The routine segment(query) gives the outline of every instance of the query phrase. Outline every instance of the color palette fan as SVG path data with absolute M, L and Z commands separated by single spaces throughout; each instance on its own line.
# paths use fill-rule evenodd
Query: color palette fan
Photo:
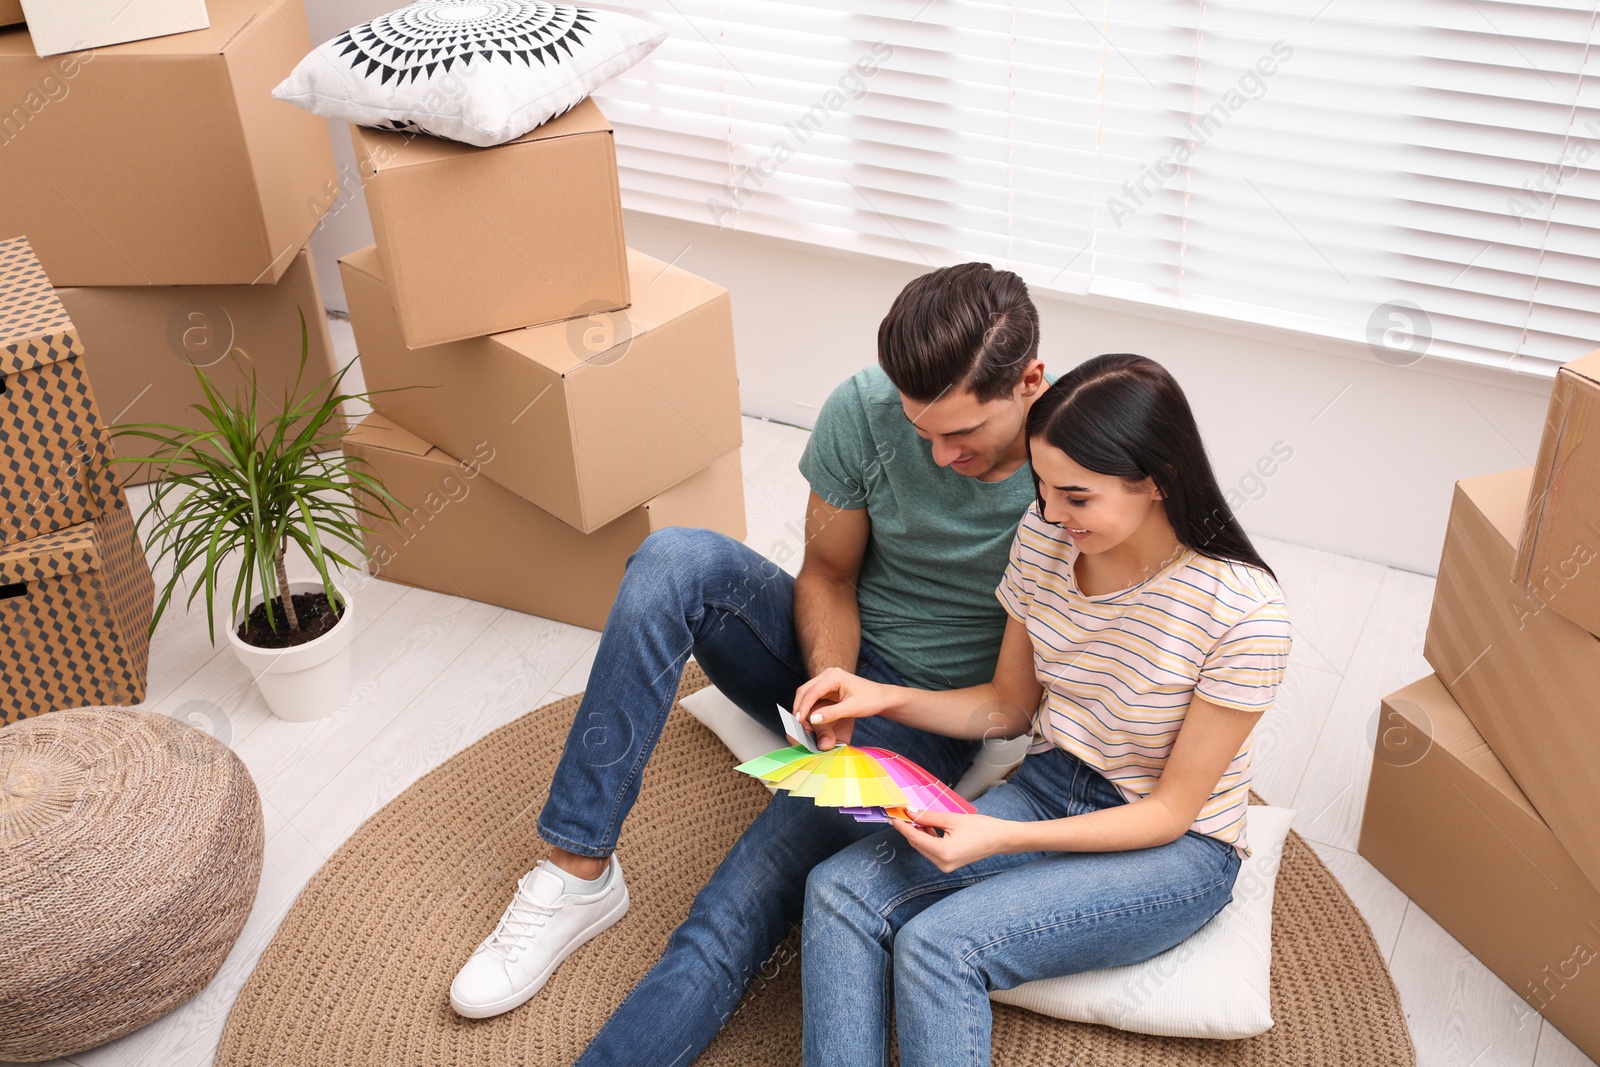
M 811 797 L 819 805 L 836 807 L 860 821 L 883 822 L 892 818 L 912 821 L 907 809 L 973 813 L 976 809 L 941 780 L 911 760 L 882 748 L 841 745 L 820 753 L 798 743 L 740 764 L 736 769 L 799 796 Z

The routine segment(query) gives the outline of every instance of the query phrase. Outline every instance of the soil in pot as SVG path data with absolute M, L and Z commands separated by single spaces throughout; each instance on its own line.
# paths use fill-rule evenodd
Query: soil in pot
M 275 631 L 269 626 L 265 603 L 257 604 L 237 630 L 241 640 L 255 647 L 266 648 L 288 648 L 309 642 L 328 633 L 343 615 L 343 608 L 336 612 L 325 592 L 292 593 L 292 602 L 301 627 L 299 631 L 291 631 L 279 598 L 275 598 L 273 618 L 279 628 Z

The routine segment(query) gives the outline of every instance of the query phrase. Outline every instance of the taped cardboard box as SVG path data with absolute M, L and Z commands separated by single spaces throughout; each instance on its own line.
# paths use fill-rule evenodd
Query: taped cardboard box
M 204 0 L 87 0 L 20 0 L 36 54 L 43 57 L 69 52 L 202 29 L 210 25 Z
M 1515 581 L 1551 608 L 1596 635 L 1600 635 L 1600 535 L 1600 354 L 1599 350 L 1560 368 L 1554 385 L 1514 565 Z
M 363 461 L 393 495 L 413 510 L 396 512 L 402 522 L 377 521 L 366 535 L 366 549 L 380 578 L 460 596 L 593 629 L 602 629 L 621 582 L 627 559 L 652 532 L 672 526 L 711 528 L 740 541 L 745 535 L 743 484 L 736 451 L 590 534 L 582 534 L 487 477 L 505 458 L 485 437 L 459 460 L 377 413 L 364 418 L 344 439 L 344 452 Z
M 0 0 L 0 26 L 4 26 L 22 23 L 25 17 L 19 0 Z
M 379 411 L 452 455 L 467 456 L 486 439 L 499 456 L 487 476 L 582 532 L 592 532 L 740 447 L 742 433 L 729 297 L 724 288 L 630 249 L 629 258 L 634 304 L 628 309 L 419 349 L 405 347 L 376 249 L 370 246 L 339 261 L 366 384 Z
M 1518 1026 L 1538 1026 L 1540 1014 L 1592 1058 L 1600 1059 L 1600 891 L 1586 878 L 1435 674 L 1393 693 L 1383 701 L 1383 723 L 1371 773 L 1359 846 L 1359 852 L 1515 991 L 1526 1002 Z
M 336 372 L 332 342 L 310 252 L 301 249 L 278 283 L 249 286 L 179 286 L 67 287 L 57 291 L 85 346 L 85 364 L 101 409 L 113 427 L 133 423 L 156 423 L 205 428 L 204 417 L 190 407 L 205 400 L 194 369 L 199 366 L 227 399 L 241 394 L 253 371 L 264 395 L 275 402 L 288 394 L 299 372 L 301 312 L 306 316 L 307 362 L 301 386 L 302 396 Z M 115 468 L 124 485 L 146 482 L 162 473 L 146 465 L 121 464 Z M 154 444 L 139 437 L 122 440 L 119 451 L 123 455 L 148 455 Z M 347 425 L 337 418 L 330 431 L 341 433 Z
M 631 301 L 612 128 L 593 99 L 586 99 L 570 111 L 505 144 L 484 149 L 419 134 L 350 127 L 384 275 L 390 282 L 405 344 L 414 348 L 625 307 Z
M 0 241 L 0 546 L 48 533 L 98 516 L 118 498 L 110 443 L 83 365 L 81 339 L 25 238 Z
M 40 59 L 25 32 L 0 33 L 0 187 L 0 234 L 27 234 L 54 283 L 65 286 L 275 283 L 283 275 L 333 200 L 338 187 L 326 121 L 270 97 L 271 90 L 311 48 L 300 0 L 211 0 L 209 29 Z
M 1532 478 L 1530 467 L 1457 482 L 1423 651 L 1427 660 L 1588 879 L 1600 885 L 1600 709 L 1600 640 L 1526 592 L 1511 579 L 1512 561 Z
M 7 723 L 55 710 L 105 704 L 127 705 L 141 702 L 146 692 L 149 624 L 153 609 L 154 583 L 136 533 L 132 510 L 119 491 L 115 502 L 101 517 L 0 549 L 0 721 Z

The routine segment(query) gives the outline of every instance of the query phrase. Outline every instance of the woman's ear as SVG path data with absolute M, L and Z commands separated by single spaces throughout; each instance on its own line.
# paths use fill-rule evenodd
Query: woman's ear
M 1177 473 L 1173 464 L 1169 463 L 1163 463 L 1162 465 L 1166 472 L 1170 483 L 1175 482 L 1177 477 Z M 1152 485 L 1155 500 L 1159 501 L 1165 499 L 1161 491 L 1158 484 L 1152 478 Z

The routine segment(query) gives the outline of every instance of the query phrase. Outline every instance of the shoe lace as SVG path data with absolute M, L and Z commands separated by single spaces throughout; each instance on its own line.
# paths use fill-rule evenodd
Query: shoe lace
M 520 890 L 508 906 L 485 946 L 508 962 L 512 961 L 535 942 L 556 912 L 556 907 L 536 903 L 526 899 Z

